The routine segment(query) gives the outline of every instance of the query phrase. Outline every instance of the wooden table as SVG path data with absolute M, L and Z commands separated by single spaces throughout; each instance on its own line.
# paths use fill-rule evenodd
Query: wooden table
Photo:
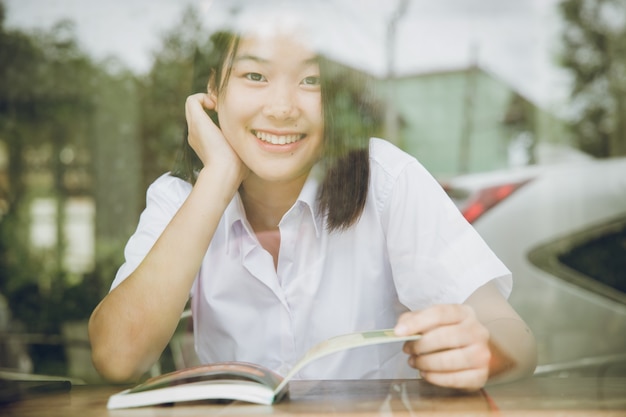
M 30 417 L 34 416 L 91 417 L 101 416 L 122 417 L 178 417 L 201 416 L 266 415 L 270 414 L 306 416 L 330 415 L 353 416 L 488 416 L 493 417 L 520 416 L 549 417 L 566 416 L 626 416 L 626 378 L 543 378 L 538 377 L 514 383 L 491 386 L 482 391 L 470 394 L 433 386 L 420 380 L 303 381 L 294 381 L 290 384 L 291 398 L 274 406 L 266 406 L 243 403 L 218 404 L 202 402 L 110 411 L 106 409 L 106 401 L 110 395 L 125 387 L 115 386 L 75 386 L 68 392 L 51 393 L 0 406 L 0 416 Z

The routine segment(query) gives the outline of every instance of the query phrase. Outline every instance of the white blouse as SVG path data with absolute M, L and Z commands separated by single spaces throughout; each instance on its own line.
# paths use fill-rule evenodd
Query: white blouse
M 314 178 L 308 179 L 297 201 L 279 223 L 281 238 L 277 271 L 270 254 L 261 247 L 247 220 L 238 193 L 226 209 L 206 254 L 191 291 L 196 350 L 201 361 L 210 362 L 235 360 L 259 363 L 284 375 L 310 347 L 332 336 L 363 330 L 393 327 L 402 311 L 422 309 L 435 303 L 462 303 L 480 286 L 494 278 L 502 294 L 508 298 L 512 284 L 511 274 L 464 218 L 436 181 L 416 159 L 380 138 L 370 141 L 370 186 L 365 208 L 358 222 L 346 231 L 328 233 L 317 210 L 316 199 L 318 184 Z M 298 378 L 325 379 L 398 378 L 416 376 L 416 371 L 409 367 L 400 343 L 352 349 L 317 360 L 300 371 Z M 119 270 L 111 288 L 116 286 L 137 267 L 190 192 L 192 185 L 167 173 L 152 184 L 147 192 L 147 206 L 125 250 L 126 261 Z

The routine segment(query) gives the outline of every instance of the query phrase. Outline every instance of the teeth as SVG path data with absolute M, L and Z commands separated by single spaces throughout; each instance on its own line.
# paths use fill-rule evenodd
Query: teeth
M 255 135 L 261 140 L 272 144 L 279 145 L 289 144 L 297 141 L 303 138 L 305 136 L 300 134 L 282 135 L 275 135 L 264 132 L 254 131 Z

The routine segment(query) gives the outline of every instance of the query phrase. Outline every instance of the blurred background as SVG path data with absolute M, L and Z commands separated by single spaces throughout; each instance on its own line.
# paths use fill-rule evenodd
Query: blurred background
M 461 210 L 514 273 L 515 286 L 511 301 L 537 334 L 541 361 L 537 373 L 555 375 L 625 373 L 626 355 L 626 9 L 624 0 L 324 0 L 337 9 L 325 22 L 341 34 L 329 54 L 371 77 L 382 103 L 379 116 L 385 137 L 419 159 L 437 178 Z M 123 247 L 138 222 L 148 184 L 172 167 L 183 137 L 185 97 L 192 92 L 195 58 L 207 41 L 208 23 L 234 18 L 246 1 L 226 0 L 0 0 L 0 372 L 70 376 L 86 382 L 100 382 L 90 363 L 85 323 L 94 307 L 107 291 L 123 258 Z M 180 344 L 173 343 L 162 362 L 162 370 L 184 366 Z

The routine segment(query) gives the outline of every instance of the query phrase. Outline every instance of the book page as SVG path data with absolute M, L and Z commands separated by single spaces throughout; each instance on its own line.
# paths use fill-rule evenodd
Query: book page
M 223 362 L 220 363 L 201 365 L 153 377 L 129 390 L 129 393 L 133 393 L 152 390 L 202 381 L 231 379 L 232 380 L 246 380 L 251 381 L 265 385 L 272 389 L 276 387 L 281 380 L 280 376 L 257 364 L 242 362 Z
M 421 335 L 400 336 L 396 336 L 393 329 L 385 329 L 381 330 L 376 330 L 360 332 L 337 336 L 326 340 L 318 344 L 309 350 L 302 359 L 298 361 L 273 392 L 278 393 L 299 370 L 311 362 L 324 356 L 341 351 L 353 348 L 379 344 L 385 343 L 400 342 L 419 339 Z

